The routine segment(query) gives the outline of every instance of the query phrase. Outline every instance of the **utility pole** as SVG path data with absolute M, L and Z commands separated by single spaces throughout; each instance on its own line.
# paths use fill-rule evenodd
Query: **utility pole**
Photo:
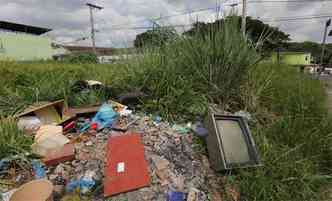
M 91 36 L 92 44 L 93 52 L 97 55 L 95 40 L 95 30 L 96 32 L 94 25 L 93 10 L 95 9 L 100 10 L 104 8 L 90 3 L 85 4 L 89 7 L 90 11 L 90 16 L 91 32 Z
M 322 66 L 322 73 L 324 69 L 323 64 L 324 60 L 323 62 L 324 59 L 325 47 L 327 35 L 328 28 L 331 24 L 331 19 L 330 19 L 326 21 L 324 33 L 322 45 L 322 50 L 320 63 Z
M 245 37 L 246 31 L 246 22 L 247 6 L 247 0 L 241 0 L 243 1 L 242 8 L 242 27 L 241 25 L 243 34 Z

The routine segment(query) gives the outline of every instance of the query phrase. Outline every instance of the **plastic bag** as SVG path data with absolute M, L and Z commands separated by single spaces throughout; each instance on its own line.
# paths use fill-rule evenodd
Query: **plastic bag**
M 46 177 L 46 173 L 44 168 L 43 168 L 41 163 L 39 161 L 35 160 L 33 161 L 32 162 L 32 166 L 35 176 L 36 179 L 41 179 Z
M 119 115 L 118 113 L 114 111 L 111 105 L 105 103 L 105 104 L 102 105 L 99 110 L 95 116 L 92 120 L 92 124 L 97 122 L 97 126 L 98 130 L 100 130 L 104 128 L 112 127 L 113 124 L 116 120 Z
M 17 124 L 19 129 L 29 133 L 33 133 L 37 131 L 40 127 L 42 124 L 39 118 L 35 116 L 25 116 L 20 118 Z
M 91 191 L 93 187 L 94 187 L 96 183 L 93 178 L 95 174 L 95 172 L 91 171 L 87 171 L 84 176 L 80 179 L 78 180 L 70 181 L 66 186 L 66 191 L 68 192 L 72 192 L 76 189 L 79 188 L 81 193 L 84 194 L 85 194 Z

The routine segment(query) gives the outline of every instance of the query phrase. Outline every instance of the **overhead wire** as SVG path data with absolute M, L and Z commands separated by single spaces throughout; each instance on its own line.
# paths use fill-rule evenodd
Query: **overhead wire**
M 304 3 L 302 2 L 309 3 L 317 3 L 332 2 L 332 0 L 265 0 L 259 1 L 255 0 L 251 0 L 251 1 L 246 2 L 249 3 L 253 3 L 257 4 L 262 3 Z

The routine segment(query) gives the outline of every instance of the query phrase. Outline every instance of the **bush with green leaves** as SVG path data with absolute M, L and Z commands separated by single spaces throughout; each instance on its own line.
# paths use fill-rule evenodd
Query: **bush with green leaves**
M 63 62 L 67 62 L 76 64 L 87 63 L 98 63 L 98 59 L 96 54 L 90 53 L 79 53 L 81 54 L 75 54 L 69 55 L 69 56 L 64 58 Z
M 224 107 L 229 106 L 237 102 L 240 97 L 240 87 L 247 78 L 250 68 L 259 61 L 259 56 L 255 49 L 254 45 L 250 44 L 239 29 L 237 22 L 231 19 L 224 23 L 222 27 L 217 27 L 218 30 L 210 30 L 210 33 L 204 36 L 198 35 L 191 37 L 183 36 L 159 48 L 146 49 L 143 55 L 138 57 L 133 61 L 128 64 L 127 78 L 127 82 L 134 86 L 139 86 L 150 93 L 150 99 L 144 101 L 144 105 L 149 109 L 153 111 L 158 111 L 168 118 L 174 119 L 177 116 L 189 116 L 193 115 L 204 114 L 206 110 L 206 106 L 208 102 L 216 103 Z

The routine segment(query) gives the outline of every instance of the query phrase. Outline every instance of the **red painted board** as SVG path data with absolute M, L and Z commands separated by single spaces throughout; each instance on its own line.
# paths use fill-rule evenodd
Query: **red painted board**
M 73 144 L 66 144 L 59 150 L 53 150 L 48 152 L 43 160 L 46 165 L 49 166 L 57 165 L 58 164 L 66 161 L 70 161 L 75 159 L 75 148 Z
M 148 165 L 145 159 L 144 154 L 144 146 L 141 142 L 141 137 L 137 134 L 126 134 L 121 136 L 111 137 L 108 139 L 107 150 L 107 164 L 105 168 L 104 193 L 105 198 L 106 197 L 134 190 L 151 185 L 150 184 L 150 181 L 148 169 Z M 118 168 L 124 165 L 122 171 Z

